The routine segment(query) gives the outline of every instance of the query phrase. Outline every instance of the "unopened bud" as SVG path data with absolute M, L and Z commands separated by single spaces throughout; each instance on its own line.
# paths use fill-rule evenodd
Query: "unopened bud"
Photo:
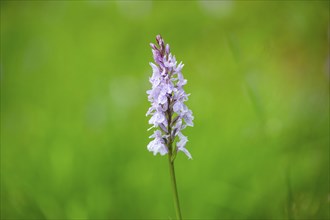
M 170 48 L 169 44 L 166 44 L 166 49 L 165 47 L 166 54 L 169 54 L 170 52 Z
M 154 48 L 152 49 L 157 50 L 157 48 L 155 44 L 151 43 L 150 44 L 151 48 Z

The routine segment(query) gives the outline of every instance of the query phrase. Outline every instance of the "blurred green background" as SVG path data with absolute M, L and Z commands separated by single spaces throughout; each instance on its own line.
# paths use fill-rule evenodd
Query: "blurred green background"
M 146 92 L 150 87 L 148 79 L 152 71 L 148 63 L 153 60 L 149 42 L 154 42 L 156 34 L 161 34 L 179 60 L 185 63 L 183 74 L 189 80 L 185 90 L 192 95 L 187 103 L 195 115 L 195 127 L 183 131 L 190 138 L 186 148 L 192 153 L 193 161 L 180 152 L 175 163 L 183 218 L 199 219 L 329 219 L 329 181 L 329 1 L 323 1 L 217 1 L 204 2 L 200 1 L 121 1 L 1 1 L 1 219 L 175 219 L 167 157 L 153 156 L 146 148 L 151 133 L 145 113 L 149 107 Z

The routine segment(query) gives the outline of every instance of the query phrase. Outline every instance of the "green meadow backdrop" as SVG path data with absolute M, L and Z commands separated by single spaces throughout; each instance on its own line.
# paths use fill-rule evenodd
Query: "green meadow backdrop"
M 265 220 L 300 219 L 328 219 L 330 202 L 329 179 L 329 1 L 52 1 L 1 1 L 1 58 L 0 62 L 1 100 L 1 219 L 175 219 L 167 156 L 154 156 L 146 149 L 151 133 L 145 113 L 149 107 L 146 92 L 150 87 L 148 80 L 152 71 L 148 63 L 153 60 L 149 43 L 155 41 L 156 34 L 161 34 L 179 60 L 184 62 L 183 74 L 188 80 L 185 90 L 192 95 L 187 103 L 195 115 L 195 126 L 184 131 L 189 139 L 187 146 L 193 157 L 191 161 L 181 152 L 176 159 L 177 179 L 183 217 L 187 219 L 255 219 Z

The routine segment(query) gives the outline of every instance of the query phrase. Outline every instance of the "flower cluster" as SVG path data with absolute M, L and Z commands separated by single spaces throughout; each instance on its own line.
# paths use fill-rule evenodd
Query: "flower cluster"
M 148 99 L 151 103 L 151 106 L 146 115 L 151 115 L 149 122 L 149 124 L 154 125 L 149 129 L 156 128 L 158 129 L 149 137 L 154 139 L 149 144 L 147 148 L 156 155 L 158 153 L 164 155 L 168 153 L 175 156 L 178 151 L 182 151 L 191 159 L 191 155 L 185 147 L 188 140 L 181 132 L 181 131 L 188 126 L 193 126 L 193 120 L 192 111 L 183 103 L 188 100 L 188 96 L 183 89 L 183 86 L 188 82 L 184 78 L 181 72 L 184 65 L 181 61 L 178 65 L 174 55 L 170 54 L 170 48 L 168 44 L 165 44 L 161 36 L 157 35 L 156 39 L 158 46 L 151 43 L 153 56 L 155 63 L 150 63 L 153 73 L 149 80 L 152 85 L 152 89 L 147 91 Z M 175 142 L 177 135 L 179 139 Z

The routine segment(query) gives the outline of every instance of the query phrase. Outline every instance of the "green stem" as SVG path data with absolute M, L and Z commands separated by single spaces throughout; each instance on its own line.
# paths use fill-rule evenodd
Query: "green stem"
M 180 207 L 179 201 L 177 188 L 176 181 L 174 166 L 174 161 L 172 161 L 171 156 L 172 158 L 172 153 L 169 153 L 169 161 L 170 173 L 172 185 L 174 200 L 176 212 L 177 218 L 178 220 L 182 220 L 181 212 Z
M 168 143 L 167 148 L 168 146 L 168 156 L 170 172 L 172 186 L 174 199 L 175 206 L 177 219 L 180 220 L 182 220 L 181 212 L 180 207 L 179 201 L 177 188 L 176 181 L 174 166 L 174 159 L 176 158 L 172 158 L 174 148 L 173 150 L 172 145 L 173 142 L 172 137 L 172 130 L 171 126 L 172 118 L 172 112 L 170 107 L 169 107 L 167 111 L 168 132 L 169 137 L 168 138 Z M 171 105 L 171 101 L 170 97 L 167 98 L 168 104 L 168 106 L 172 106 Z

